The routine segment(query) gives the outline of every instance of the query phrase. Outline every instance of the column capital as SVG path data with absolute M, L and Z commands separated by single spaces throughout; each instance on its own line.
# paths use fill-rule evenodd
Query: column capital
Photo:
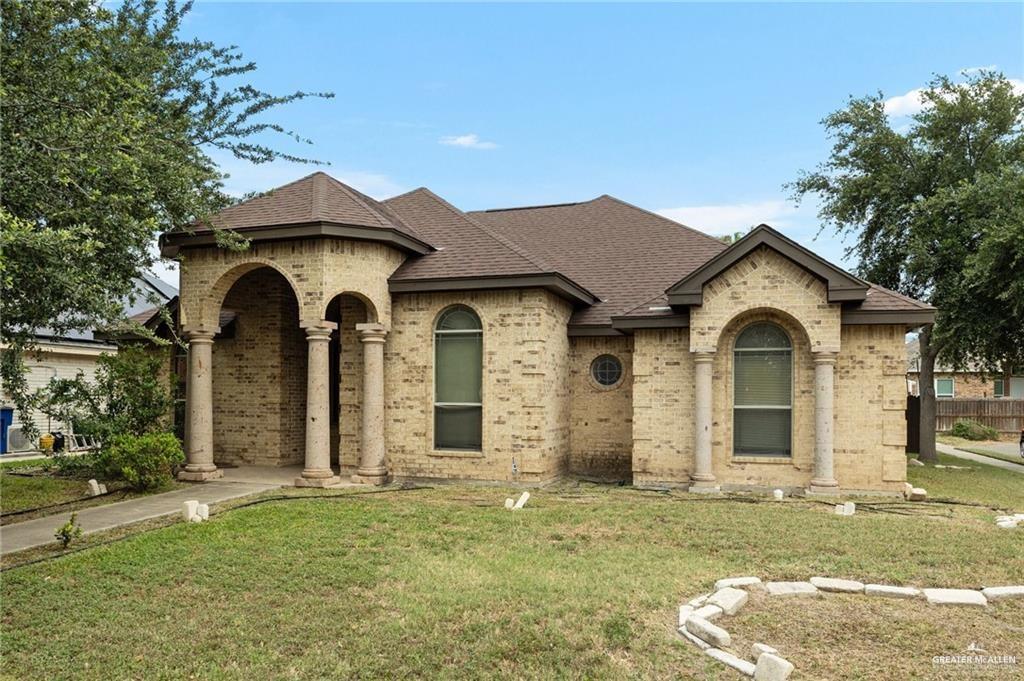
M 214 338 L 220 331 L 220 327 L 203 325 L 189 325 L 182 327 L 181 332 L 182 336 L 191 343 L 194 342 L 212 342 Z
M 812 358 L 815 364 L 836 364 L 838 353 L 833 351 L 816 351 L 812 353 Z
M 388 332 L 383 324 L 375 323 L 358 323 L 355 327 L 359 335 L 361 342 L 366 343 L 384 343 Z
M 716 352 L 712 351 L 705 351 L 692 351 L 693 357 L 695 363 L 709 363 L 713 362 L 716 356 Z

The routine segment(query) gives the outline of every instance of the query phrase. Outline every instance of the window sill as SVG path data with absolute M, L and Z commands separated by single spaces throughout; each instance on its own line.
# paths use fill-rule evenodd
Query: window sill
M 432 450 L 428 452 L 428 456 L 442 458 L 462 458 L 466 459 L 483 458 L 484 455 L 482 451 L 470 450 Z
M 745 456 L 741 455 L 731 457 L 731 462 L 738 463 L 751 463 L 762 464 L 783 465 L 787 464 L 792 466 L 793 462 L 792 457 L 774 456 Z

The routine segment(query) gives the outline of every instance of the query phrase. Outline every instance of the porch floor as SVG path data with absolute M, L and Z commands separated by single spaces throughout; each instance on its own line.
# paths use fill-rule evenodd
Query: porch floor
M 295 479 L 301 476 L 303 465 L 299 464 L 284 466 L 268 466 L 243 464 L 232 467 L 219 467 L 223 472 L 223 481 L 253 484 L 265 484 L 286 487 L 294 486 Z M 330 488 L 355 487 L 362 487 L 366 485 L 351 482 L 347 475 L 341 475 L 341 481 Z

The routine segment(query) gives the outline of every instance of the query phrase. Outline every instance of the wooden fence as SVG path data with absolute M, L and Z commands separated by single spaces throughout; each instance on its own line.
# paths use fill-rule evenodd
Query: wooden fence
M 955 422 L 961 419 L 972 419 L 1004 433 L 1019 433 L 1024 430 L 1024 399 L 996 398 L 981 399 L 955 398 L 953 399 L 936 399 L 936 431 L 941 432 L 949 431 Z

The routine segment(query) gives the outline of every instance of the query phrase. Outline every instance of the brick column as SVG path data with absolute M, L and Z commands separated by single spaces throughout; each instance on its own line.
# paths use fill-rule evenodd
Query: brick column
M 305 465 L 301 476 L 294 481 L 297 487 L 324 487 L 341 482 L 330 466 L 330 406 L 329 345 L 332 330 L 337 328 L 337 324 L 325 321 L 320 321 L 304 326 L 307 335 L 308 349 L 307 375 Z
M 815 451 L 814 470 L 808 493 L 826 495 L 837 495 L 840 491 L 834 472 L 833 432 L 834 370 L 836 359 L 836 352 L 818 352 L 813 354 L 815 366 Z
M 384 369 L 383 350 L 387 332 L 382 324 L 375 323 L 356 324 L 363 347 L 364 371 L 362 400 L 361 457 L 357 473 L 351 477 L 353 481 L 370 484 L 384 484 L 389 477 L 385 459 L 386 455 L 384 425 Z
M 188 372 L 186 381 L 186 467 L 178 473 L 178 479 L 186 481 L 203 481 L 222 477 L 223 473 L 213 462 L 212 393 L 212 350 L 213 338 L 220 329 L 215 327 L 187 327 L 182 330 L 185 338 L 189 341 L 188 356 Z
M 715 352 L 694 352 L 695 372 L 695 401 L 694 405 L 695 429 L 694 470 L 691 476 L 690 492 L 714 492 L 719 490 L 713 471 L 712 460 L 712 375 Z

